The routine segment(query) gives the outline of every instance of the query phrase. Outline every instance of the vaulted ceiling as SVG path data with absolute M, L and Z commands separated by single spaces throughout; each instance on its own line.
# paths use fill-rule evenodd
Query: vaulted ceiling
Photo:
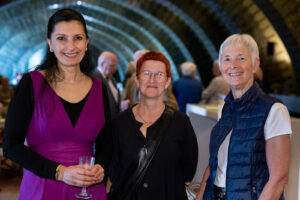
M 189 61 L 195 62 L 198 67 L 198 72 L 205 86 L 212 78 L 211 67 L 213 60 L 217 58 L 219 46 L 226 37 L 234 33 L 249 33 L 257 40 L 260 49 L 262 68 L 265 73 L 265 80 L 271 92 L 275 92 L 299 95 L 300 81 L 300 21 L 300 1 L 278 0 L 184 0 L 87 0 L 83 1 L 65 0 L 18 0 L 16 1 L 0 1 L 0 74 L 14 78 L 17 72 L 21 73 L 31 70 L 30 61 L 35 55 L 42 56 L 37 53 L 45 51 L 46 28 L 49 17 L 58 9 L 66 7 L 72 8 L 82 13 L 86 20 L 90 39 L 89 49 L 95 62 L 99 53 L 106 50 L 114 52 L 119 58 L 118 72 L 119 78 L 123 79 L 125 70 L 135 51 L 141 49 L 148 49 L 164 53 L 171 60 L 173 79 L 179 78 L 177 68 L 182 62 Z

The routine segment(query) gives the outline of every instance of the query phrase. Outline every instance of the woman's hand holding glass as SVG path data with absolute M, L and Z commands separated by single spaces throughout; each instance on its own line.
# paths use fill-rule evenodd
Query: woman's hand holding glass
M 104 171 L 103 167 L 99 164 L 95 164 L 92 168 L 84 168 L 84 166 L 78 165 L 71 166 L 67 167 L 62 165 L 59 169 L 57 180 L 65 183 L 72 186 L 83 187 L 88 187 L 94 184 L 96 184 L 102 182 L 104 177 Z

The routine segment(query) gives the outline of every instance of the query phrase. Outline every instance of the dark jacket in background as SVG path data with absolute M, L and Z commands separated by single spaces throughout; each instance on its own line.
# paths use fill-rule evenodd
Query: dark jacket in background
M 181 78 L 173 83 L 173 90 L 174 96 L 175 96 L 179 106 L 179 110 L 183 112 L 187 111 L 186 110 L 186 104 L 189 103 L 199 103 L 201 99 L 202 90 L 202 86 L 201 81 L 190 76 L 185 76 Z
M 93 77 L 100 79 L 106 87 L 107 89 L 108 97 L 110 108 L 111 114 L 112 116 L 120 112 L 120 93 L 116 85 L 116 81 L 113 77 L 109 78 L 112 80 L 113 84 L 117 90 L 118 92 L 118 101 L 115 101 L 115 99 L 108 83 L 108 80 L 104 78 L 104 77 L 101 72 L 97 69 L 90 75 Z

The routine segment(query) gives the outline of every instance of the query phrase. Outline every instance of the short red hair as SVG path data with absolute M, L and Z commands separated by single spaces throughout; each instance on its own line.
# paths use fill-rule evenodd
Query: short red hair
M 143 63 L 149 60 L 153 60 L 163 62 L 165 64 L 166 68 L 166 73 L 167 77 L 171 77 L 171 73 L 170 64 L 169 60 L 161 53 L 152 51 L 145 53 L 142 57 L 138 59 L 136 67 L 136 72 L 137 76 L 139 74 L 142 67 Z

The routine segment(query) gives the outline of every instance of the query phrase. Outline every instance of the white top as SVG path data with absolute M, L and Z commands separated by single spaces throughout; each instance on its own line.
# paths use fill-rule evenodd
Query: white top
M 273 137 L 292 133 L 289 113 L 286 107 L 281 103 L 275 103 L 271 108 L 264 127 L 265 136 L 265 140 L 267 140 Z M 216 176 L 214 184 L 219 187 L 226 187 L 226 173 L 227 167 L 228 149 L 231 133 L 232 135 L 232 129 L 231 132 L 227 135 L 225 139 L 221 145 L 218 152 L 218 165 L 216 173 Z M 219 117 L 220 119 L 221 112 L 219 112 Z

